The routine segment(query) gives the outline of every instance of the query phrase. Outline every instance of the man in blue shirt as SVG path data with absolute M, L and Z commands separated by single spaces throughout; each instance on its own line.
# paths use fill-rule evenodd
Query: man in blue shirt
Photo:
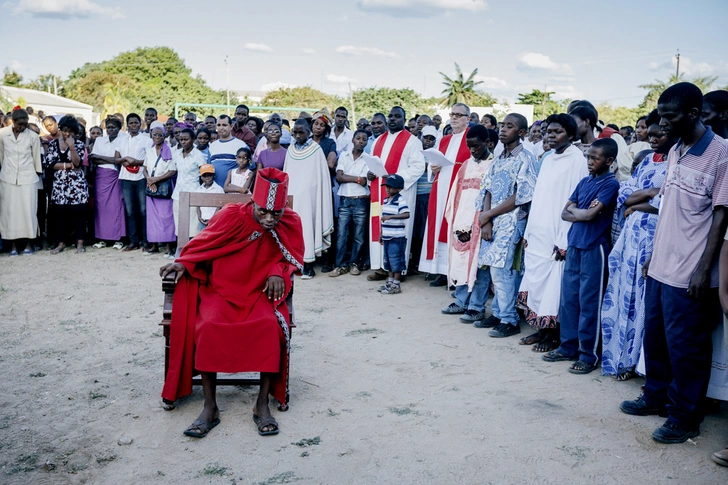
M 573 223 L 567 235 L 568 247 L 564 254 L 556 247 L 556 258 L 565 258 L 559 313 L 561 343 L 559 348 L 545 354 L 542 359 L 549 362 L 577 360 L 568 370 L 573 374 L 588 374 L 596 368 L 599 360 L 598 350 L 600 330 L 601 307 L 607 274 L 607 259 L 610 241 L 610 229 L 620 184 L 609 168 L 618 155 L 618 147 L 615 141 L 609 138 L 596 140 L 589 149 L 587 162 L 590 175 L 580 181 L 562 212 L 562 219 Z

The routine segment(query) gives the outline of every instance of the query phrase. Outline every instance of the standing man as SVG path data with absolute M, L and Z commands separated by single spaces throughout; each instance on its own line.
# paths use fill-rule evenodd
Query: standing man
M 462 164 L 470 158 L 471 154 L 467 144 L 466 136 L 470 114 L 470 108 L 465 103 L 457 103 L 452 108 L 450 116 L 453 133 L 445 136 L 439 141 L 438 150 L 454 164 L 443 167 L 436 165 L 430 164 L 428 168 L 429 178 L 433 183 L 429 201 L 427 221 L 422 253 L 419 262 L 418 271 L 438 276 L 429 284 L 433 286 L 443 286 L 447 285 L 448 263 L 448 252 L 447 245 L 449 229 L 448 224 L 444 217 L 446 204 L 452 185 Z
M 241 105 L 236 106 L 235 115 L 235 121 L 231 128 L 231 132 L 232 136 L 242 141 L 250 148 L 254 153 L 257 145 L 257 137 L 250 129 L 246 127 L 249 117 L 249 108 L 245 105 Z
M 646 272 L 644 353 L 646 368 L 645 393 L 635 401 L 624 401 L 619 408 L 624 412 L 633 415 L 667 415 L 667 421 L 651 435 L 654 440 L 665 444 L 682 443 L 699 434 L 699 426 L 704 417 L 701 402 L 705 396 L 711 371 L 712 332 L 718 322 L 718 257 L 721 239 L 726 229 L 726 206 L 728 202 L 728 182 L 725 177 L 728 163 L 728 142 L 717 136 L 701 122 L 702 94 L 697 86 L 685 82 L 672 85 L 662 93 L 658 101 L 661 128 L 665 134 L 679 140 L 668 153 L 666 179 L 661 189 L 660 214 L 655 234 L 653 255 L 643 268 Z
M 237 138 L 233 137 L 231 133 L 231 118 L 226 115 L 220 115 L 216 126 L 219 139 L 209 145 L 210 157 L 210 162 L 215 168 L 215 182 L 222 187 L 225 183 L 229 171 L 237 167 L 236 156 L 239 149 L 247 146 L 246 143 Z
M 352 144 L 353 132 L 348 128 L 346 126 L 348 119 L 348 111 L 345 107 L 341 106 L 336 109 L 334 117 L 334 128 L 331 134 L 331 138 L 335 140 L 337 149 L 337 156 L 346 151 L 351 150 L 353 146 Z
M 367 154 L 371 154 L 371 151 L 375 141 L 380 136 L 386 131 L 386 118 L 383 113 L 375 113 L 372 117 L 370 122 L 372 133 L 364 150 Z
M 184 121 L 193 127 L 193 129 L 196 129 L 196 125 L 197 121 L 196 114 L 191 112 L 187 112 L 184 117 Z
M 422 139 L 422 131 L 424 127 L 432 125 L 432 120 L 428 115 L 424 114 L 418 117 L 416 123 L 416 133 L 415 133 L 418 138 Z
M 379 137 L 374 144 L 371 154 L 380 158 L 389 174 L 399 174 L 404 180 L 404 189 L 400 192 L 406 201 L 410 211 L 414 211 L 416 206 L 417 181 L 424 171 L 425 163 L 420 141 L 404 129 L 406 112 L 403 108 L 396 106 L 391 109 L 388 119 L 388 131 Z M 371 182 L 370 186 L 371 194 L 370 229 L 370 251 L 371 269 L 379 270 L 367 277 L 369 281 L 387 280 L 388 273 L 382 270 L 383 260 L 382 246 L 379 242 L 381 231 L 381 204 L 386 195 L 382 180 L 369 171 L 367 177 Z M 411 242 L 414 218 L 409 218 L 406 225 L 407 243 L 405 255 L 408 260 Z M 375 127 L 374 118 L 371 126 Z
M 158 116 L 156 108 L 150 107 L 145 110 L 144 119 L 145 127 L 142 133 L 150 133 L 151 125 L 154 121 L 157 121 Z
M 211 132 L 216 130 L 217 117 L 210 115 L 205 118 L 205 125 L 207 129 Z

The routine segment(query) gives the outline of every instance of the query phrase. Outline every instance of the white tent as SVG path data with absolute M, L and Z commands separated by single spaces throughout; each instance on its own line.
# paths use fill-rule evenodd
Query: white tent
M 16 104 L 21 100 L 23 109 L 28 106 L 32 106 L 36 114 L 40 111 L 43 111 L 45 115 L 51 115 L 51 116 L 71 114 L 78 117 L 81 117 L 87 121 L 88 126 L 92 126 L 98 124 L 99 120 L 99 113 L 93 113 L 93 107 L 89 105 L 64 97 L 41 91 L 0 85 L 0 95 L 11 103 Z

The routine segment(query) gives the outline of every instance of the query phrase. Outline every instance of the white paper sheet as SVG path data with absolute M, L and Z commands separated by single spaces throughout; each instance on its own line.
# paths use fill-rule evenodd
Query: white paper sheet
M 445 157 L 438 149 L 434 148 L 429 148 L 431 149 L 424 150 L 423 154 L 428 164 L 442 167 L 455 165 L 454 163 Z
M 380 158 L 363 153 L 362 156 L 368 167 L 371 172 L 378 177 L 386 177 L 388 174 Z

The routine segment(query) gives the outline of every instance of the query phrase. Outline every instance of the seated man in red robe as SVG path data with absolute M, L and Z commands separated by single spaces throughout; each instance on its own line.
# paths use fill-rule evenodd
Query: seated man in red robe
M 204 407 L 199 417 L 183 434 L 202 438 L 221 421 L 216 401 L 216 373 L 261 372 L 260 392 L 253 410 L 253 418 L 261 435 L 278 434 L 278 424 L 269 411 L 269 393 L 278 400 L 283 410 L 288 406 L 288 372 L 290 345 L 290 320 L 285 298 L 291 290 L 291 276 L 302 271 L 304 244 L 300 217 L 286 206 L 289 175 L 272 167 L 258 171 L 252 201 L 246 204 L 230 204 L 218 211 L 205 229 L 185 246 L 176 261 L 160 268 L 161 277 L 176 271 L 177 286 L 175 291 L 171 324 L 170 363 L 162 394 L 168 403 L 191 393 L 193 369 L 201 373 L 205 400 Z

